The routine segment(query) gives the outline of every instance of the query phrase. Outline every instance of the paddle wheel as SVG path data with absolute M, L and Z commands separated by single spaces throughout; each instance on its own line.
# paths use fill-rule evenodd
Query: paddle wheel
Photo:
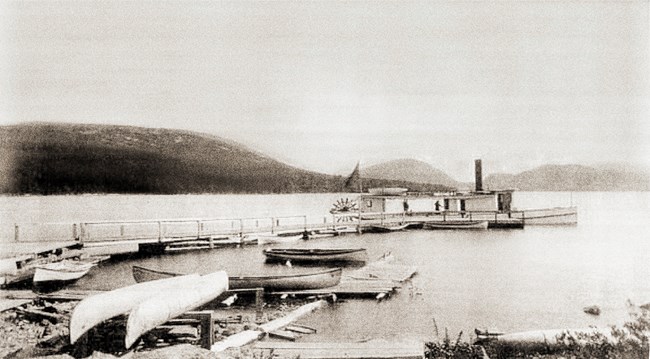
M 359 210 L 358 204 L 355 200 L 347 198 L 339 198 L 332 206 L 329 212 L 336 216 L 336 222 L 349 222 L 354 221 Z

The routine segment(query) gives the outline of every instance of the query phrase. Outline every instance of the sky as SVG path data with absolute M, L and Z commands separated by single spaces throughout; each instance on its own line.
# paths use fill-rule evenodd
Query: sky
M 473 159 L 483 158 L 484 173 L 508 172 L 515 173 L 544 164 L 623 162 L 650 167 L 650 46 L 648 1 L 322 1 L 4 1 L 0 2 L 0 125 L 31 121 L 93 123 L 186 129 L 220 135 L 297 167 L 328 173 L 350 172 L 358 160 L 364 166 L 402 157 L 424 160 L 462 182 L 473 179 Z

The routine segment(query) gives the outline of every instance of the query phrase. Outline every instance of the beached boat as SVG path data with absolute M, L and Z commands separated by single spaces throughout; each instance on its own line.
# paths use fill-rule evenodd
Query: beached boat
M 399 224 L 372 224 L 365 228 L 364 229 L 363 231 L 367 232 L 382 233 L 388 232 L 399 231 L 406 229 L 409 225 L 408 223 L 403 223 Z
M 315 272 L 291 274 L 287 275 L 247 276 L 233 276 L 229 277 L 229 289 L 237 289 L 264 288 L 269 290 L 317 289 L 330 287 L 336 285 L 340 282 L 342 271 L 341 267 L 327 270 Z M 133 265 L 132 269 L 133 275 L 136 282 L 141 282 L 176 276 L 180 276 L 182 274 L 155 270 Z
M 33 279 L 33 285 L 38 288 L 56 287 L 74 282 L 87 274 L 91 269 L 97 265 L 98 261 L 86 261 L 65 260 L 57 262 L 51 263 L 36 266 L 36 267 Z
M 363 262 L 367 261 L 367 256 L 366 249 L 362 248 L 330 249 L 319 249 L 315 248 L 307 249 L 281 249 L 267 249 L 263 250 L 263 254 L 267 257 L 267 261 L 284 261 L 288 260 L 298 262 Z
M 70 324 L 69 328 L 70 338 L 70 343 L 73 344 L 85 333 L 92 328 L 106 320 L 129 312 L 140 303 L 152 297 L 165 292 L 175 287 L 188 285 L 188 283 L 195 283 L 201 277 L 197 274 L 174 277 L 144 283 L 140 283 L 87 297 L 77 304 L 70 318 Z
M 188 311 L 202 306 L 213 300 L 228 289 L 228 277 L 225 271 L 221 271 L 201 276 L 197 281 L 188 283 L 184 286 L 179 286 L 160 293 L 143 301 L 133 308 L 129 314 L 126 327 L 125 345 L 128 349 L 135 343 L 140 336 L 152 329 Z
M 489 343 L 494 346 L 507 347 L 523 351 L 544 349 L 546 350 L 573 345 L 582 346 L 589 342 L 589 338 L 596 338 L 603 339 L 611 344 L 615 344 L 618 340 L 613 336 L 611 328 L 601 327 L 589 327 L 591 328 L 536 330 L 523 332 L 507 333 L 493 333 L 479 329 L 474 329 L 477 336 L 476 343 L 479 344 Z
M 486 220 L 481 221 L 469 220 L 449 220 L 445 221 L 434 221 L 424 222 L 424 229 L 464 229 L 483 230 L 488 228 L 488 221 Z

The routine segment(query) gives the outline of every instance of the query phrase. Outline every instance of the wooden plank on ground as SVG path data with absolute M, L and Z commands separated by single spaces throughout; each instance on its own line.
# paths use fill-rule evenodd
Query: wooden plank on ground
M 0 290 L 0 298 L 13 299 L 35 299 L 38 295 L 31 290 Z
M 285 330 L 276 330 L 268 333 L 270 337 L 280 338 L 281 339 L 293 341 L 300 337 L 299 335 L 293 332 Z
M 73 301 L 82 300 L 92 295 L 102 293 L 105 291 L 85 290 L 61 290 L 56 292 L 50 293 L 39 294 L 38 297 L 42 299 L 61 301 Z
M 354 349 L 365 349 L 369 348 L 386 349 L 402 347 L 424 347 L 424 342 L 412 340 L 403 341 L 373 340 L 360 342 L 300 342 L 294 343 L 271 341 L 262 341 L 255 344 L 255 348 L 266 349 L 327 349 L 331 348 Z
M 51 313 L 35 309 L 24 309 L 20 308 L 19 312 L 26 316 L 37 319 L 37 320 L 46 319 L 51 321 L 55 323 L 62 321 L 66 319 L 66 317 L 62 315 L 54 313 Z
M 301 342 L 297 343 L 279 342 L 260 342 L 255 345 L 255 349 L 273 350 L 273 354 L 284 358 L 295 357 L 314 359 L 333 359 L 354 358 L 381 359 L 394 358 L 415 359 L 424 357 L 424 344 L 419 341 L 393 342 L 381 341 L 371 341 L 362 343 L 307 343 Z
M 25 304 L 31 303 L 33 301 L 30 299 L 8 299 L 2 298 L 4 299 L 0 299 L 0 312 L 3 312 L 14 308 L 19 307 Z
M 286 330 L 302 334 L 312 334 L 317 332 L 314 328 L 308 328 L 303 326 L 297 325 L 290 325 L 285 328 Z

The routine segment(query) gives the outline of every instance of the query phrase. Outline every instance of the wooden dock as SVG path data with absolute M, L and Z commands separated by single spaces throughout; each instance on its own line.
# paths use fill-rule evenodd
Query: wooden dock
M 337 286 L 326 288 L 294 291 L 283 291 L 270 293 L 276 295 L 287 295 L 304 296 L 336 294 L 338 296 L 373 296 L 378 299 L 384 298 L 397 289 L 401 287 L 401 283 L 411 278 L 417 272 L 417 268 L 412 266 L 407 266 L 394 263 L 392 256 L 389 256 L 346 274 L 341 278 L 341 282 Z
M 259 342 L 255 344 L 254 348 L 266 351 L 272 351 L 274 357 L 285 358 L 326 359 L 349 359 L 353 358 L 376 359 L 400 358 L 409 359 L 424 358 L 424 343 L 420 341 L 408 340 L 410 341 L 394 341 L 372 340 L 365 342 L 301 342 L 297 343 L 281 342 Z
M 61 253 L 72 248 L 82 249 L 88 257 L 142 252 L 159 253 L 204 249 L 211 249 L 256 243 L 256 236 L 285 233 L 306 233 L 313 238 L 325 235 L 339 235 L 351 232 L 361 233 L 366 229 L 377 225 L 408 224 L 408 228 L 421 228 L 425 222 L 452 220 L 487 220 L 489 228 L 520 229 L 529 224 L 577 224 L 577 209 L 573 207 L 515 211 L 456 211 L 373 213 L 347 212 L 321 216 L 309 216 L 305 215 L 233 219 L 211 218 L 197 218 L 105 221 L 58 223 L 14 223 L 14 237 L 12 242 L 0 242 L 0 285 L 23 280 L 31 275 L 30 270 L 21 270 L 32 264 L 36 264 L 35 260 L 56 261 Z M 341 293 L 356 293 L 352 287 L 345 288 L 345 282 L 341 287 Z M 368 292 L 381 292 L 386 291 L 378 281 L 376 287 Z

